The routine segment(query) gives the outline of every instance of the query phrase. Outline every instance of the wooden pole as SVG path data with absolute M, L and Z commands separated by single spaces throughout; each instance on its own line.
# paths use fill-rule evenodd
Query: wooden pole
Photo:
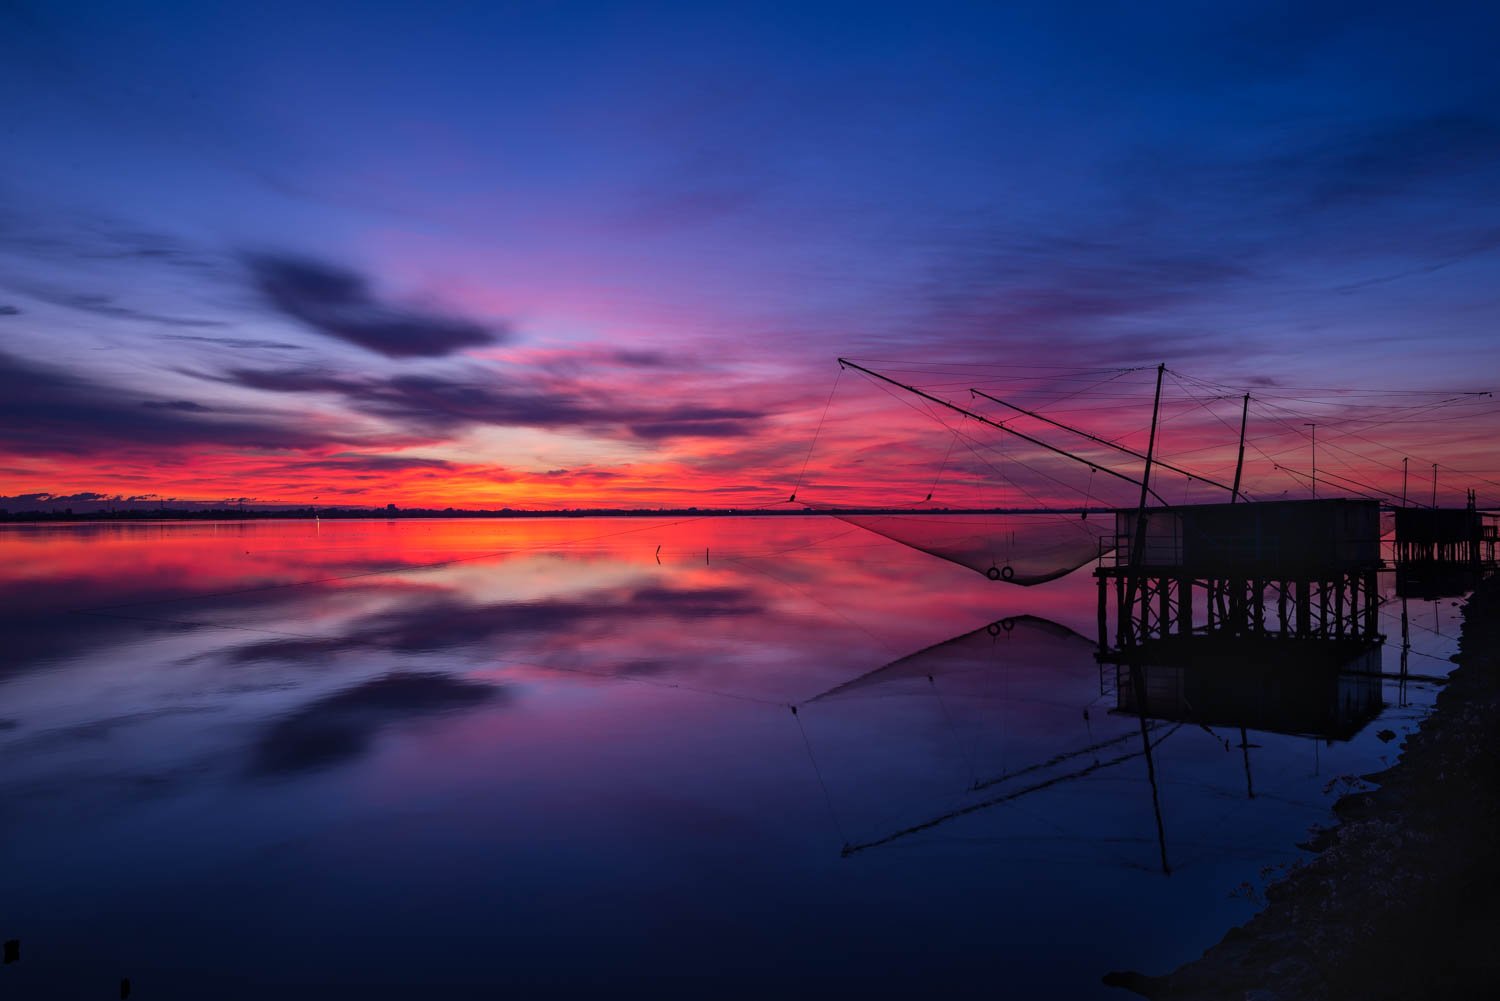
M 1232 504 L 1240 494 L 1240 487 L 1245 448 L 1245 437 L 1250 394 L 1244 394 L 1242 406 L 1242 419 L 1239 438 L 1238 456 L 1230 501 Z
M 1138 451 L 1100 437 L 1073 426 L 1060 422 L 1036 412 L 1019 406 L 975 388 L 970 388 L 971 395 L 978 396 L 1033 418 L 1138 459 L 1145 459 L 1144 455 Z M 1204 482 L 1222 489 L 1231 489 L 1223 484 L 1196 473 L 1191 472 L 1158 459 L 1156 465 Z
M 1127 596 L 1126 607 L 1133 607 L 1137 585 L 1138 571 L 1143 558 L 1147 532 L 1146 510 L 1149 488 L 1149 479 L 1154 453 L 1163 378 L 1166 365 L 1158 364 L 1152 419 L 1138 505 L 1134 537 L 1128 567 Z
M 896 380 L 844 358 L 839 358 L 837 363 L 859 371 L 991 427 L 1020 438 L 1054 453 L 1081 463 L 1099 471 L 1142 487 L 1143 498 L 1148 488 L 1144 482 L 1139 483 L 1133 478 L 1007 426 L 946 400 L 928 393 L 914 386 Z M 1166 501 L 1152 490 L 1152 494 L 1165 506 Z M 1160 392 L 1160 372 L 1158 378 L 1158 401 Z M 1147 467 L 1149 471 L 1150 462 L 1148 457 Z

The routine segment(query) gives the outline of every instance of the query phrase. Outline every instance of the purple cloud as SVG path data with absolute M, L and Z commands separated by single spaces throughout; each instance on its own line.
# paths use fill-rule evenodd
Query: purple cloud
M 444 356 L 469 348 L 493 345 L 509 338 L 508 331 L 492 329 L 469 320 L 395 306 L 376 299 L 364 277 L 346 269 L 316 261 L 276 255 L 252 255 L 247 260 L 255 284 L 276 309 L 321 334 L 391 358 Z

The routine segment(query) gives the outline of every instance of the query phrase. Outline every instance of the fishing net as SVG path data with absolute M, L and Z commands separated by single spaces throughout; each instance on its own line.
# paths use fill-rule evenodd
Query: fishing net
M 1047 514 L 954 513 L 919 507 L 898 512 L 828 509 L 828 513 L 848 523 L 986 575 L 990 579 L 1029 587 L 1057 579 L 1113 550 L 1115 542 L 1113 517 Z
M 1030 587 L 1059 578 L 1114 550 L 1114 508 L 1138 503 L 1138 484 L 1113 466 L 1135 464 L 1101 442 L 1054 428 L 1036 427 L 1036 419 L 1011 415 L 1010 425 L 978 418 L 923 391 L 888 385 L 872 375 L 865 378 L 878 392 L 848 398 L 820 423 L 808 459 L 821 441 L 820 463 L 800 475 L 790 499 L 902 544 L 1004 582 Z M 1072 396 L 1080 389 L 1050 371 L 1033 390 Z M 945 374 L 946 387 L 934 386 L 942 395 L 977 374 L 966 369 Z M 1099 373 L 1086 374 L 1091 384 Z

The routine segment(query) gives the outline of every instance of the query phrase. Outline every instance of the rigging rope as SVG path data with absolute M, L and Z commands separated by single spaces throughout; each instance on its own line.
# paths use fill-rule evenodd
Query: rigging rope
M 811 764 L 819 785 L 822 790 L 830 817 L 841 844 L 841 852 L 847 855 L 849 851 L 849 841 L 842 828 L 830 793 L 817 762 L 813 749 L 796 705 L 788 705 L 791 713 L 796 722 Z
M 844 366 L 840 365 L 821 416 L 812 439 L 801 470 L 786 503 L 794 502 L 804 478 L 812 455 L 832 403 L 844 370 Z

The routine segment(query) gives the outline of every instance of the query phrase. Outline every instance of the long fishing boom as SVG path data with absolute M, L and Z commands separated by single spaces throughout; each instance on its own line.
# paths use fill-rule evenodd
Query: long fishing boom
M 1146 456 L 1142 453 L 1123 445 L 1101 438 L 1090 433 L 993 396 L 979 389 L 971 388 L 971 393 L 1023 414 L 1136 458 L 1145 460 Z M 1153 461 L 1155 465 L 1189 477 L 1230 492 L 1232 497 L 1239 495 L 1239 491 L 1235 488 L 1168 463 L 1157 458 Z
M 1138 487 L 1142 487 L 1164 505 L 1169 506 L 1166 500 L 1139 480 L 1014 429 L 910 385 L 901 382 L 841 357 L 837 359 L 840 365 L 849 367 L 984 424 L 1022 439 L 1054 453 L 1110 475 Z

